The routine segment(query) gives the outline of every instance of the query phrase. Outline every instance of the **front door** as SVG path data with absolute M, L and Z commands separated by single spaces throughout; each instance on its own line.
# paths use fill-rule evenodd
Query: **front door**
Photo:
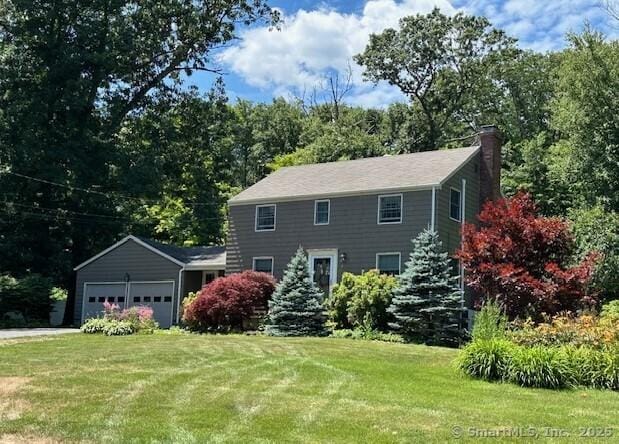
M 328 295 L 329 293 L 331 281 L 331 258 L 327 257 L 320 258 L 313 258 L 313 280 L 317 287 L 321 289 L 325 295 Z
M 317 287 L 327 296 L 329 295 L 332 288 L 336 281 L 337 273 L 337 250 L 309 250 L 310 274 Z

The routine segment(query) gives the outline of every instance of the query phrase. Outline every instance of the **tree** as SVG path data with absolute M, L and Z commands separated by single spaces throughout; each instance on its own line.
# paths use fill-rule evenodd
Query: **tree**
M 531 318 L 541 320 L 544 314 L 552 315 L 562 311 L 574 311 L 595 304 L 597 299 L 589 288 L 598 254 L 589 252 L 582 261 L 572 266 L 575 250 L 574 242 L 566 221 L 556 217 L 538 217 L 536 205 L 529 194 L 519 193 L 514 197 L 486 203 L 479 216 L 480 226 L 465 224 L 461 249 L 456 254 L 464 266 L 466 283 L 479 294 L 480 302 L 495 301 L 502 305 L 510 318 Z
M 569 210 L 569 218 L 572 231 L 574 235 L 578 258 L 585 258 L 590 251 L 598 251 L 602 256 L 596 265 L 592 283 L 595 288 L 600 291 L 601 300 L 608 300 L 619 299 L 619 213 L 605 211 L 601 204 L 590 208 L 578 208 Z
M 619 211 L 619 112 L 619 41 L 605 42 L 602 34 L 587 29 L 582 35 L 569 35 L 571 46 L 563 55 L 558 70 L 557 90 L 552 108 L 552 125 L 573 148 L 571 155 L 581 174 L 579 178 L 582 182 L 582 194 L 588 205 L 594 205 L 598 201 L 608 210 Z
M 466 102 L 482 82 L 488 81 L 489 66 L 506 56 L 512 57 L 516 53 L 514 40 L 506 37 L 504 33 L 491 27 L 486 18 L 470 16 L 459 13 L 453 16 L 446 16 L 435 8 L 430 14 L 410 16 L 400 19 L 400 30 L 388 28 L 379 34 L 371 35 L 369 44 L 363 52 L 354 59 L 365 68 L 364 77 L 374 82 L 385 81 L 397 87 L 408 96 L 420 119 L 419 123 L 425 130 L 417 138 L 423 141 L 426 150 L 436 149 L 449 137 L 446 129 L 453 124 Z M 475 122 L 476 128 L 481 122 Z
M 0 8 L 0 188 L 2 192 L 0 208 L 0 269 L 13 272 L 17 278 L 29 272 L 38 272 L 53 279 L 56 285 L 72 289 L 72 267 L 111 243 L 124 233 L 129 220 L 126 210 L 128 204 L 142 195 L 126 196 L 118 177 L 116 137 L 127 117 L 143 112 L 158 93 L 176 95 L 184 77 L 198 70 L 218 71 L 213 63 L 213 50 L 235 38 L 237 26 L 263 20 L 276 23 L 279 17 L 261 0 L 186 1 L 182 0 L 159 1 L 95 0 L 58 1 L 6 0 Z M 69 307 L 73 306 L 70 293 Z
M 322 336 L 327 334 L 325 324 L 326 318 L 323 306 L 323 294 L 315 285 L 309 274 L 308 260 L 303 249 L 300 246 L 287 267 L 282 279 L 277 285 L 271 301 L 269 301 L 269 311 L 266 326 L 266 333 L 273 336 Z
M 388 310 L 396 320 L 389 325 L 396 331 L 411 339 L 437 345 L 455 345 L 461 337 L 462 293 L 457 283 L 457 276 L 453 275 L 448 253 L 444 251 L 437 232 L 425 229 L 412 241 L 413 249 L 404 271 L 399 277 L 398 283 L 393 292 L 393 298 Z

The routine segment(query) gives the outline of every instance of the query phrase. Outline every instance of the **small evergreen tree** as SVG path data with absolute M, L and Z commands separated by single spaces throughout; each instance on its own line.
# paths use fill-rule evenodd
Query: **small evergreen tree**
M 315 285 L 310 276 L 307 257 L 300 246 L 287 267 L 282 279 L 278 284 L 269 305 L 269 312 L 265 330 L 267 334 L 274 336 L 323 336 L 327 334 L 325 325 L 326 317 L 323 306 L 323 294 Z
M 404 271 L 399 277 L 398 284 L 394 290 L 392 302 L 388 310 L 396 320 L 388 325 L 397 332 L 410 339 L 431 344 L 456 345 L 462 333 L 460 325 L 462 312 L 461 299 L 461 291 L 457 283 L 457 277 L 452 274 L 448 254 L 442 250 L 442 244 L 436 231 L 424 230 L 413 241 L 413 249 Z

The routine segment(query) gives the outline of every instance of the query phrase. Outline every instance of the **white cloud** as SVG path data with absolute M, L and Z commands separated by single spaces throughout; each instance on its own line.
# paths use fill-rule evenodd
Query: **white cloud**
M 270 30 L 264 26 L 244 30 L 240 43 L 220 53 L 220 62 L 251 86 L 275 94 L 289 95 L 295 91 L 310 90 L 320 84 L 326 73 L 336 71 L 344 73 L 350 63 L 353 70 L 353 89 L 347 98 L 348 102 L 364 106 L 382 106 L 404 99 L 397 89 L 381 82 L 377 87 L 361 80 L 361 68 L 351 61 L 352 56 L 364 50 L 371 33 L 378 33 L 389 27 L 397 27 L 399 18 L 413 14 L 430 12 L 435 6 L 450 14 L 462 9 L 467 13 L 486 16 L 497 27 L 505 30 L 509 35 L 518 38 L 522 47 L 543 51 L 558 49 L 565 45 L 565 32 L 579 31 L 587 20 L 604 26 L 604 13 L 599 6 L 599 0 L 563 0 L 557 1 L 525 0 L 368 0 L 362 10 L 356 13 L 343 13 L 323 5 L 312 11 L 302 10 L 283 16 L 284 21 L 281 31 Z M 617 35 L 617 29 L 601 27 L 612 37 Z
M 293 14 L 283 17 L 284 23 L 280 32 L 263 27 L 248 29 L 243 33 L 241 42 L 236 46 L 227 49 L 220 54 L 220 61 L 249 85 L 278 92 L 311 89 L 319 85 L 328 71 L 333 70 L 344 73 L 349 65 L 353 68 L 353 88 L 349 102 L 367 106 L 381 106 L 402 98 L 401 94 L 391 86 L 382 84 L 374 87 L 361 80 L 361 69 L 350 59 L 365 48 L 371 33 L 377 33 L 389 27 L 396 27 L 400 18 L 412 14 L 430 12 L 435 6 L 447 13 L 453 13 L 455 9 L 448 0 L 369 0 L 360 14 L 344 13 L 325 8 L 310 11 L 300 10 Z

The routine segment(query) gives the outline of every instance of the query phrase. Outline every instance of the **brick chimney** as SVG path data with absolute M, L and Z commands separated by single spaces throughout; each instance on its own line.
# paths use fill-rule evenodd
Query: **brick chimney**
M 500 186 L 501 164 L 501 153 L 502 137 L 497 127 L 492 125 L 482 126 L 477 136 L 477 143 L 481 146 L 480 165 L 480 206 L 487 200 L 495 200 L 501 198 Z

